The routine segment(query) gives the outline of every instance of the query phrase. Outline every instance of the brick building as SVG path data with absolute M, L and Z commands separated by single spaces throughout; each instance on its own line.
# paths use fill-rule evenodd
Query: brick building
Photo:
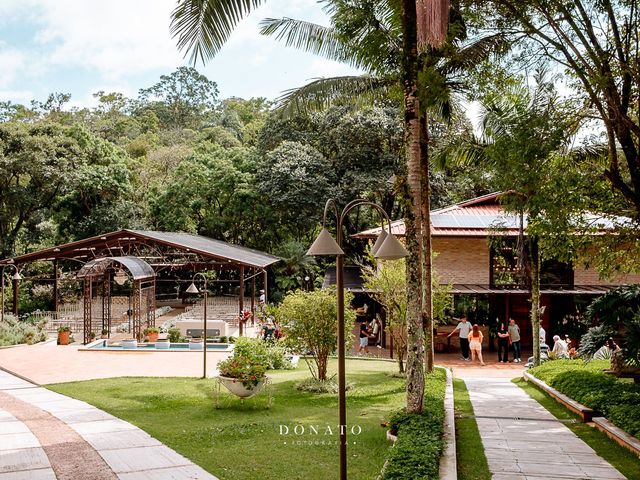
M 434 264 L 440 284 L 451 285 L 457 312 L 468 311 L 472 321 L 488 325 L 511 318 L 515 319 L 522 329 L 524 346 L 530 345 L 532 337 L 530 321 L 530 308 L 529 293 L 517 275 L 517 258 L 515 254 L 519 221 L 518 216 L 504 211 L 498 201 L 499 193 L 493 193 L 431 212 Z M 550 343 L 552 335 L 568 333 L 567 316 L 582 312 L 595 296 L 602 295 L 615 286 L 640 282 L 640 275 L 625 275 L 612 280 L 601 280 L 596 271 L 554 261 L 544 261 L 541 267 L 541 306 L 545 307 L 541 319 Z M 380 232 L 380 227 L 355 234 L 356 237 L 375 239 Z M 400 220 L 392 223 L 392 232 L 400 237 L 404 235 L 404 222 Z

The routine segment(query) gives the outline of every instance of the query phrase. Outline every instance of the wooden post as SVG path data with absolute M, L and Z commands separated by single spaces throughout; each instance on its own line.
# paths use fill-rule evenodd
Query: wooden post
M 19 283 L 20 281 L 14 278 L 13 281 L 13 312 L 16 318 L 18 317 L 19 313 Z M 16 266 L 16 271 L 18 271 L 17 268 Z
M 58 288 L 59 290 L 58 279 L 58 260 L 54 258 L 53 263 L 53 309 L 57 316 L 58 309 L 59 305 L 58 300 L 59 295 Z
M 267 272 L 265 269 L 263 272 L 263 286 L 265 298 L 265 307 L 268 302 L 268 281 Z
M 242 264 L 240 267 L 240 283 L 239 288 L 240 286 L 239 299 L 239 313 L 240 317 L 239 324 L 239 335 L 242 336 L 243 334 L 243 324 L 244 296 L 244 267 Z
M 92 277 L 88 276 L 84 278 L 83 301 L 84 310 L 83 323 L 83 343 L 86 344 L 89 342 L 89 337 L 92 330 Z
M 251 312 L 252 326 L 255 326 L 255 301 L 256 285 L 255 276 L 256 274 L 255 269 L 252 269 L 251 288 Z

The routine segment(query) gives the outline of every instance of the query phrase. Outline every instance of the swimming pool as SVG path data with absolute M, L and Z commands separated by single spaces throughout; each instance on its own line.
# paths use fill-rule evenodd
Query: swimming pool
M 156 348 L 156 344 L 151 342 L 147 343 L 138 343 L 136 347 L 123 347 L 118 341 L 111 344 L 107 344 L 108 341 L 101 339 L 87 345 L 83 350 L 98 351 L 143 352 L 183 352 L 187 351 L 196 352 L 203 352 L 202 344 L 197 345 L 200 348 L 195 348 L 188 343 L 169 343 L 168 349 L 164 344 L 162 348 Z M 207 342 L 207 351 L 216 352 L 228 352 L 233 350 L 233 344 L 223 343 L 217 343 Z

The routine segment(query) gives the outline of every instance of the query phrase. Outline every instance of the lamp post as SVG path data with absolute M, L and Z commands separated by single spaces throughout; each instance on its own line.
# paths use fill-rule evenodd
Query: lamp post
M 344 252 L 342 248 L 343 237 L 342 233 L 344 221 L 348 213 L 354 208 L 361 206 L 370 206 L 377 210 L 387 222 L 389 230 L 388 234 L 382 229 L 381 234 L 376 243 L 375 258 L 388 260 L 404 258 L 409 255 L 407 251 L 391 232 L 391 223 L 389 217 L 382 207 L 374 203 L 361 199 L 353 200 L 345 206 L 340 214 L 333 199 L 329 199 L 325 206 L 323 218 L 323 226 L 318 236 L 307 252 L 307 255 L 319 256 L 324 255 L 336 257 L 337 316 L 338 330 L 338 364 L 339 410 L 340 456 L 340 480 L 347 480 L 346 406 L 345 351 L 344 312 Z M 331 207 L 335 215 L 337 231 L 337 241 L 333 239 L 326 227 L 328 211 Z
M 16 265 L 11 263 L 9 263 L 2 266 L 1 273 L 1 290 L 0 321 L 4 322 L 4 308 L 5 294 L 4 296 L 5 288 L 5 281 L 4 274 L 5 268 L 9 266 L 14 268 L 15 272 L 12 280 L 18 281 L 22 279 L 21 275 L 19 273 L 18 269 Z
M 204 283 L 204 303 L 203 326 L 203 374 L 202 378 L 205 379 L 207 378 L 206 358 L 207 348 L 207 336 L 206 332 L 207 328 L 207 278 L 202 272 L 198 272 L 192 277 L 192 282 L 186 291 L 187 293 L 191 293 L 195 294 L 200 293 L 194 282 L 198 275 L 202 276 Z

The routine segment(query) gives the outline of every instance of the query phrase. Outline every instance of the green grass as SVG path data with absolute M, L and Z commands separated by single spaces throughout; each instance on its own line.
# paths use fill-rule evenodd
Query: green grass
M 268 372 L 272 380 L 273 406 L 267 410 L 267 395 L 261 394 L 242 403 L 230 394 L 222 393 L 219 410 L 214 408 L 213 381 L 187 378 L 149 378 L 131 377 L 47 385 L 51 390 L 80 399 L 134 424 L 223 480 L 232 479 L 330 479 L 338 477 L 337 395 L 308 393 L 295 390 L 294 384 L 310 375 L 304 364 L 296 371 Z M 374 479 L 379 473 L 391 447 L 386 439 L 386 429 L 379 425 L 389 418 L 389 413 L 404 406 L 405 396 L 404 380 L 389 376 L 398 367 L 392 362 L 347 360 L 347 381 L 354 386 L 347 394 L 348 424 L 361 427 L 360 435 L 348 435 L 348 479 Z M 329 424 L 335 435 L 292 435 L 295 425 L 302 425 L 308 431 L 311 424 L 321 426 L 321 434 Z M 288 425 L 291 435 L 280 435 L 280 425 Z M 336 364 L 334 359 L 330 364 L 330 370 L 335 372 Z
M 607 461 L 617 469 L 625 476 L 630 479 L 640 479 L 640 463 L 637 457 L 628 450 L 619 445 L 605 434 L 595 428 L 578 421 L 575 423 L 564 424 L 587 444 L 596 451 L 597 454 Z M 565 420 L 573 419 L 578 420 L 578 416 L 564 407 L 544 392 L 533 385 L 528 383 L 522 379 L 516 379 L 512 381 L 528 393 L 528 395 L 537 401 L 558 419 Z
M 466 386 L 463 380 L 459 379 L 453 379 L 455 415 L 456 447 L 458 480 L 490 480 L 492 477 L 488 465 L 477 424 L 474 415 L 473 409 Z

